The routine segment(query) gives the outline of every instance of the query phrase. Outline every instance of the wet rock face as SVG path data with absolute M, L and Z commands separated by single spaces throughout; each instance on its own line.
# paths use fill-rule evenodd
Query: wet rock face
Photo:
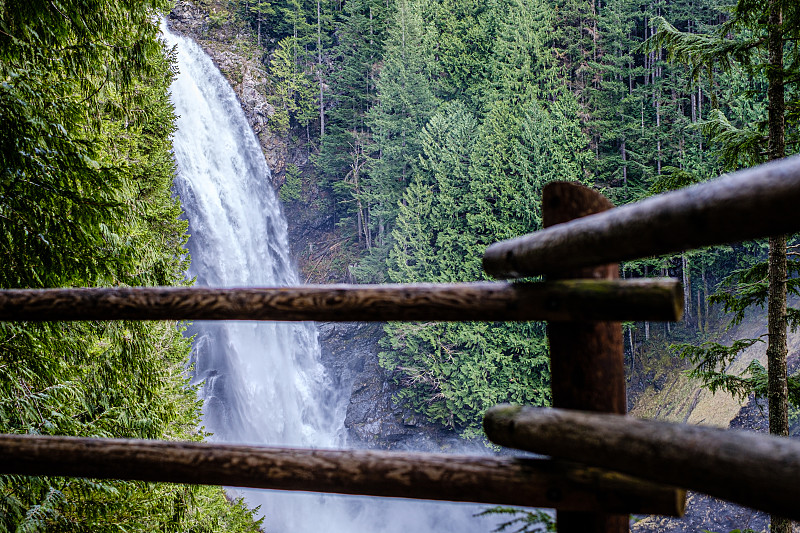
M 303 165 L 307 162 L 307 156 L 303 157 L 290 147 L 284 134 L 271 131 L 268 120 L 276 113 L 267 96 L 267 74 L 260 57 L 255 57 L 246 29 L 229 24 L 218 18 L 223 16 L 214 12 L 208 12 L 186 0 L 180 0 L 175 6 L 168 16 L 167 22 L 172 31 L 190 37 L 201 46 L 228 80 L 238 97 L 248 121 L 258 138 L 268 164 L 272 171 L 271 184 L 277 191 L 284 182 L 287 162 Z
M 395 388 L 378 363 L 378 341 L 382 331 L 381 324 L 357 323 L 321 323 L 319 327 L 323 363 L 336 381 L 336 385 L 350 394 L 345 421 L 349 447 L 425 451 L 464 450 L 465 444 L 455 433 L 425 422 L 416 414 L 395 404 L 391 399 Z M 474 443 L 473 447 L 481 447 L 480 443 Z
M 210 20 L 210 15 L 200 8 L 187 1 L 178 1 L 175 6 L 168 16 L 170 28 L 183 33 L 191 33 L 196 34 L 206 31 Z

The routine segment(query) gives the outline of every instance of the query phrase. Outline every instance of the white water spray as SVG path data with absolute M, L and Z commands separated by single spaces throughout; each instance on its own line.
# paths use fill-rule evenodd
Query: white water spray
M 177 46 L 179 74 L 170 91 L 178 118 L 173 150 L 178 167 L 177 191 L 189 221 L 191 265 L 189 273 L 200 286 L 285 286 L 299 283 L 289 257 L 286 225 L 270 182 L 270 171 L 231 87 L 199 46 L 189 39 L 171 34 L 162 23 L 162 31 L 169 46 Z M 193 358 L 195 381 L 202 384 L 203 422 L 213 441 L 323 448 L 344 445 L 344 419 L 347 397 L 334 389 L 320 362 L 316 328 L 309 323 L 195 322 L 189 333 L 195 335 Z M 471 515 L 482 508 L 475 506 L 247 490 L 242 492 L 251 505 L 259 505 L 266 516 L 265 527 L 270 533 L 448 533 L 486 533 L 492 525 Z

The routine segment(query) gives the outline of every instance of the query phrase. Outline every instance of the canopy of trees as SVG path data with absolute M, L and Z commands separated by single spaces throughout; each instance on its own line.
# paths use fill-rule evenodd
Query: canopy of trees
M 538 193 L 549 179 L 572 179 L 603 189 L 618 205 L 713 177 L 726 170 L 767 160 L 768 121 L 767 14 L 773 4 L 782 6 L 787 20 L 793 20 L 796 5 L 775 1 L 656 0 L 649 3 L 629 0 L 395 0 L 301 1 L 275 0 L 267 29 L 278 44 L 283 37 L 297 40 L 296 68 L 318 83 L 315 120 L 310 111 L 289 117 L 291 125 L 309 130 L 319 186 L 328 191 L 337 225 L 362 250 L 360 262 L 352 271 L 361 282 L 461 281 L 483 278 L 478 261 L 486 244 L 539 228 Z M 535 326 L 423 324 L 411 327 L 387 326 L 381 362 L 403 386 L 400 400 L 469 435 L 476 431 L 481 409 L 496 401 L 548 402 L 548 375 L 543 328 Z M 709 297 L 730 272 L 766 260 L 766 244 L 750 243 L 625 264 L 624 276 L 673 275 L 684 280 L 687 318 L 680 335 L 701 340 L 709 328 Z M 793 29 L 783 32 L 786 51 L 785 116 L 794 125 L 797 97 Z M 652 333 L 650 324 L 628 325 L 626 338 L 629 354 Z M 246 0 L 235 4 L 243 18 L 258 26 Z M 796 152 L 796 129 L 788 128 L 785 153 Z

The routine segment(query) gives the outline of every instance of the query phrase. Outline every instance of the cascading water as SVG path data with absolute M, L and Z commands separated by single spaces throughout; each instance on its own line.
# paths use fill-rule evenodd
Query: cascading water
M 177 46 L 179 74 L 171 88 L 171 97 L 179 118 L 173 144 L 179 173 L 175 185 L 189 222 L 191 265 L 189 272 L 200 286 L 279 286 L 299 283 L 289 257 L 286 224 L 269 181 L 270 171 L 232 89 L 200 47 L 188 39 L 172 34 L 162 23 L 162 31 L 169 46 Z M 310 324 L 232 322 L 222 323 L 196 322 L 188 332 L 195 336 L 193 353 L 194 377 L 204 401 L 203 422 L 213 441 L 309 447 L 341 447 L 344 443 L 344 417 L 347 398 L 333 388 L 320 362 L 316 328 Z M 242 491 L 251 506 L 261 505 L 267 531 L 279 533 L 385 533 L 414 531 L 418 533 L 484 532 L 490 529 L 488 522 L 471 517 L 480 507 L 248 490 Z

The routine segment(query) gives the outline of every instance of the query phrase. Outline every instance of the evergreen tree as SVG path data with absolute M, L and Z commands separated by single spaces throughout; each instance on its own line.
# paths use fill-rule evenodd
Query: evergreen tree
M 469 107 L 470 111 L 477 114 L 481 113 L 490 78 L 489 67 L 496 35 L 498 19 L 505 15 L 503 12 L 504 2 L 485 2 L 481 0 L 439 0 L 429 3 L 425 11 L 424 24 L 426 32 L 425 42 L 430 43 L 429 48 L 434 48 L 438 64 L 436 74 L 439 79 L 436 90 L 445 100 L 457 99 Z
M 724 154 L 730 167 L 741 161 L 752 162 L 781 159 L 786 155 L 786 85 L 796 80 L 800 61 L 795 44 L 800 34 L 800 5 L 782 0 L 740 0 L 733 11 L 731 19 L 721 27 L 717 35 L 699 35 L 680 32 L 663 20 L 656 43 L 669 45 L 671 56 L 690 58 L 696 71 L 703 67 L 711 75 L 715 64 L 727 69 L 735 63 L 742 64 L 756 72 L 764 72 L 767 84 L 767 115 L 761 124 L 750 124 L 748 130 L 734 130 L 721 112 L 707 126 L 707 131 L 727 144 Z M 766 269 L 759 265 L 743 274 L 745 284 L 760 271 L 765 280 L 768 325 L 767 370 L 770 433 L 788 436 L 788 392 L 786 358 L 787 303 L 787 241 L 784 235 L 769 238 L 769 254 Z M 713 368 L 722 360 L 741 349 L 741 341 L 728 350 L 684 350 L 700 364 Z M 777 516 L 771 516 L 771 531 L 791 532 L 791 522 Z M 764 302 L 763 294 L 753 299 L 752 288 L 748 288 L 737 305 Z M 796 120 L 795 115 L 789 114 L 788 121 Z M 757 376 L 751 369 L 751 380 Z
M 375 66 L 381 60 L 390 10 L 385 3 L 374 0 L 352 0 L 345 4 L 336 27 L 338 41 L 331 53 L 338 66 L 329 74 L 328 84 L 331 88 L 325 135 L 320 141 L 320 151 L 315 161 L 322 177 L 322 184 L 333 193 L 335 214 L 337 219 L 350 220 L 351 215 L 358 212 L 356 204 L 360 195 L 360 178 L 365 161 L 370 132 L 366 122 L 366 115 L 374 100 L 376 83 Z
M 253 17 L 257 35 L 257 46 L 262 46 L 262 33 L 267 31 L 266 27 L 270 20 L 273 19 L 276 12 L 272 1 L 264 0 L 254 0 L 252 4 L 247 3 L 245 7 L 248 17 Z
M 499 402 L 508 401 L 545 405 L 549 402 L 549 376 L 547 355 L 542 324 L 429 323 L 416 325 L 386 325 L 387 336 L 381 345 L 388 350 L 380 354 L 381 364 L 395 373 L 397 380 L 405 386 L 399 390 L 397 398 L 436 421 L 460 430 L 465 437 L 480 435 L 480 416 L 485 409 Z M 415 180 L 405 192 L 406 203 L 401 209 L 393 248 L 389 258 L 390 278 L 394 281 L 449 281 L 464 280 L 460 272 L 466 271 L 473 275 L 480 269 L 479 257 L 473 254 L 472 258 L 445 255 L 459 246 L 446 238 L 459 230 L 464 232 L 463 219 L 452 218 L 449 226 L 432 216 L 440 198 L 446 199 L 447 195 Z M 437 243 L 447 242 L 449 250 L 438 249 Z M 467 245 L 471 235 L 462 235 L 462 245 Z M 470 247 L 474 253 L 474 242 Z
M 557 79 L 555 59 L 552 50 L 553 10 L 545 0 L 508 0 L 505 5 L 498 6 L 495 40 L 489 60 L 489 87 L 484 96 L 483 109 L 486 113 L 498 101 L 522 105 L 536 99 L 546 99 L 555 100 L 564 88 L 563 80 Z
M 437 101 L 431 88 L 430 76 L 433 59 L 425 55 L 419 7 L 413 1 L 399 0 L 393 26 L 389 31 L 384 52 L 385 58 L 377 84 L 377 104 L 368 112 L 367 123 L 374 135 L 372 148 L 375 158 L 370 167 L 364 195 L 368 210 L 364 217 L 364 228 L 367 246 L 384 244 L 386 227 L 392 225 L 402 193 L 410 179 L 420 153 L 420 133 L 436 109 Z
M 166 6 L 161 1 L 33 2 L 4 5 L 0 15 L 0 170 L 0 245 L 6 259 L 0 267 L 0 287 L 171 285 L 184 283 L 186 223 L 179 219 L 180 208 L 170 189 L 175 170 L 169 144 L 175 118 L 167 94 L 173 67 L 157 37 L 156 18 Z M 27 324 L 7 322 L 0 325 L 0 431 L 7 433 L 198 440 L 198 403 L 182 372 L 190 348 L 178 325 L 171 323 L 92 322 Z M 159 484 L 0 475 L 0 531 L 119 531 L 181 531 L 227 524 L 231 530 L 257 531 L 258 525 L 242 504 L 228 505 L 220 488 L 200 489 Z M 193 499 L 201 494 L 207 505 L 201 509 Z
M 301 70 L 295 58 L 298 54 L 297 50 L 299 46 L 297 39 L 293 37 L 287 37 L 279 41 L 270 61 L 270 73 L 273 86 L 272 95 L 276 111 L 270 120 L 275 124 L 277 131 L 287 131 L 292 121 L 306 128 L 317 115 L 317 104 L 316 89 L 310 76 Z
M 522 109 L 503 101 L 496 101 L 481 126 L 462 103 L 446 104 L 430 121 L 421 134 L 422 150 L 418 173 L 404 195 L 388 261 L 390 280 L 397 282 L 450 282 L 482 279 L 481 259 L 485 246 L 497 240 L 533 231 L 541 226 L 540 214 L 530 207 L 538 203 L 543 184 L 555 178 L 582 178 L 580 150 L 585 141 L 574 115 L 570 121 L 560 108 L 556 116 L 544 109 L 535 99 Z M 546 405 L 549 401 L 549 370 L 543 324 L 508 324 L 460 323 L 456 324 L 423 324 L 412 327 L 389 325 L 380 362 L 405 386 L 397 397 L 433 419 L 462 430 L 467 437 L 478 433 L 481 413 L 496 402 L 509 401 Z

